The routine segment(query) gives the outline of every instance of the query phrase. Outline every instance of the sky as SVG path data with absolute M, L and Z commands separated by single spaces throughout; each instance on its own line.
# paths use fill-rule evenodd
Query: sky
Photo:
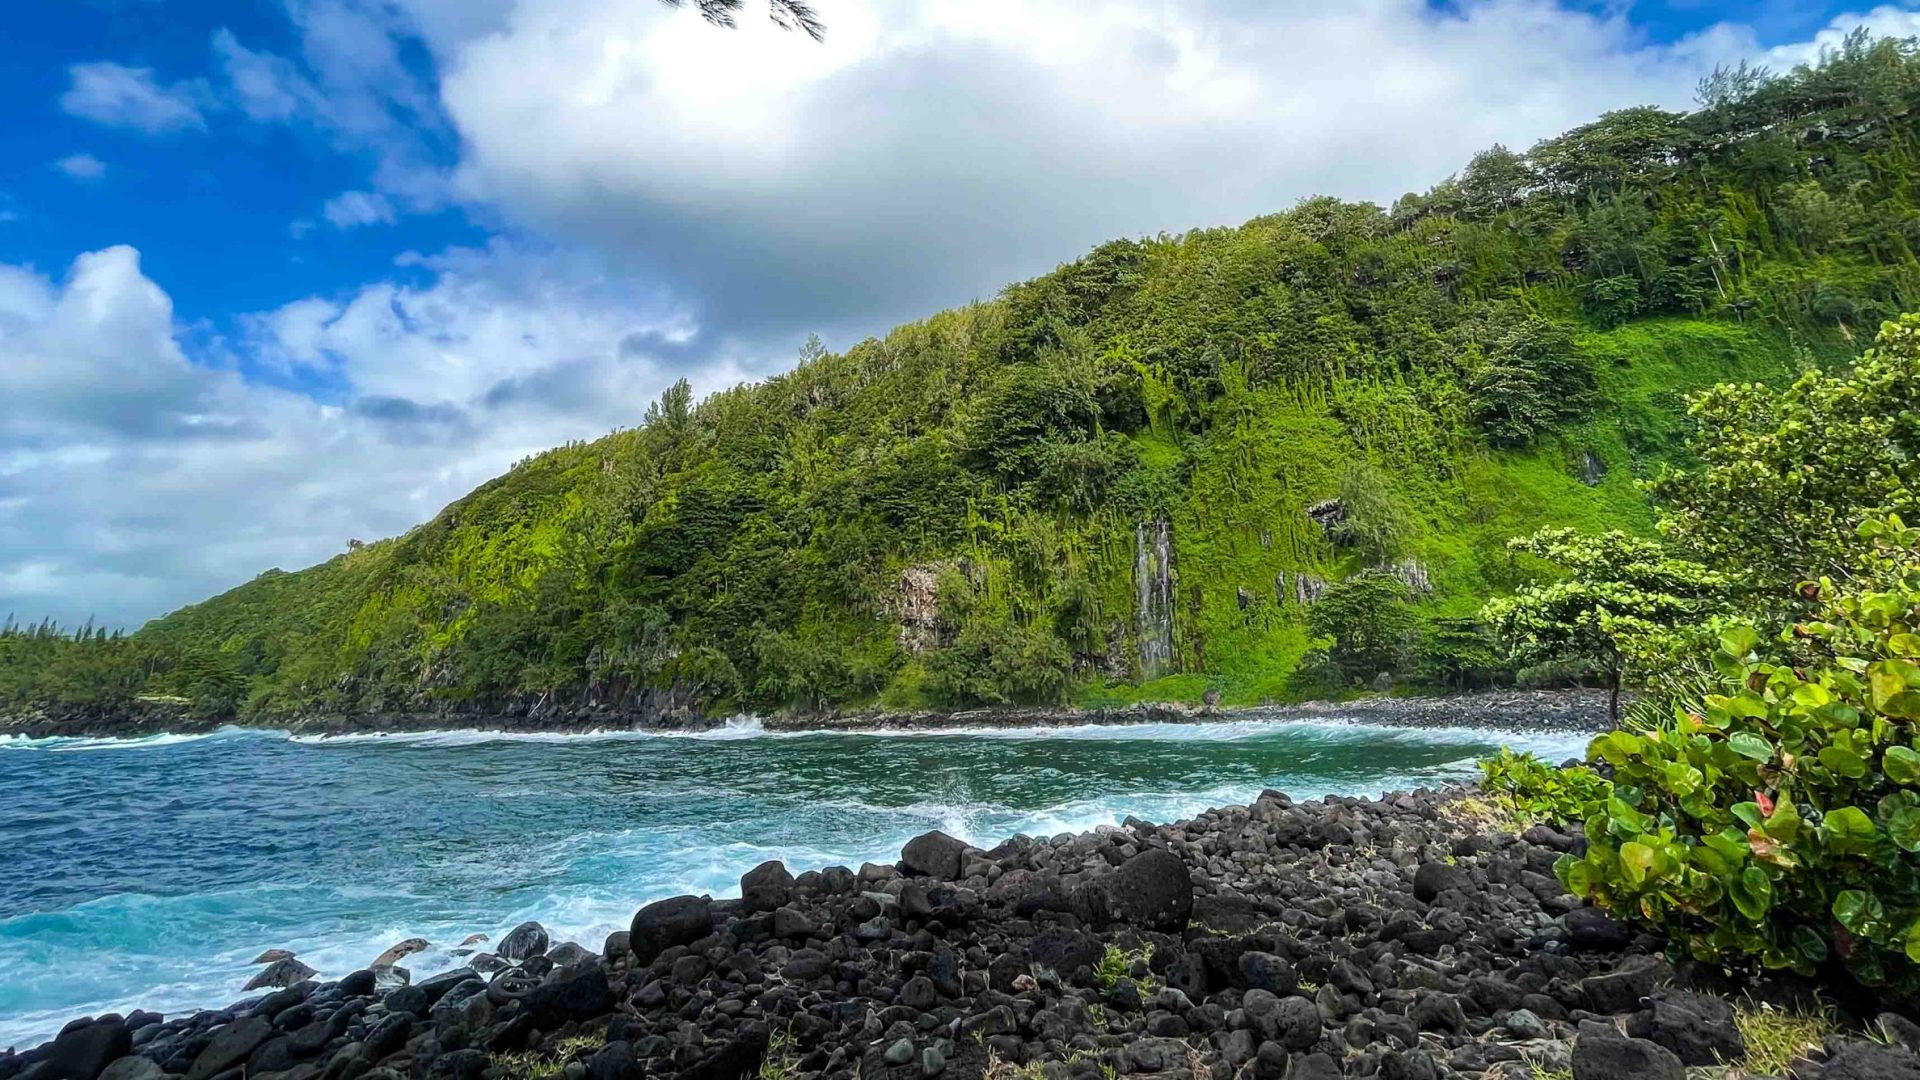
M 1318 193 L 1385 202 L 1440 181 L 1495 142 L 1520 149 L 1616 107 L 1688 107 L 1700 76 L 1741 58 L 1789 68 L 1862 23 L 1898 36 L 1920 34 L 1916 5 L 1738 0 L 815 0 L 828 29 L 822 44 L 772 26 L 755 0 L 732 31 L 657 0 L 13 0 L 0 50 L 0 617 L 129 627 L 277 568 L 311 566 L 360 541 L 399 534 L 528 453 L 635 424 L 666 384 L 685 376 L 702 394 L 788 369 L 810 333 L 836 348 L 1045 271 L 1107 239 L 1236 223 Z

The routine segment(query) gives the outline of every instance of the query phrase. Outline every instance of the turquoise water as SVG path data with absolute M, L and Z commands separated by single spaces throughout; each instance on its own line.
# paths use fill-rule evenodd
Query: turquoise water
M 437 948 L 407 961 L 417 977 L 458 962 L 443 951 L 474 932 L 498 935 L 527 918 L 594 949 L 643 902 L 688 891 L 736 896 L 741 872 L 774 857 L 796 869 L 894 859 L 906 838 L 936 827 L 987 847 L 1008 835 L 1082 830 L 1131 815 L 1166 822 L 1278 788 L 1300 797 L 1381 792 L 1471 775 L 1475 759 L 1505 744 L 1561 759 L 1582 749 L 1584 735 L 1245 720 L 1198 726 L 1158 725 L 929 734 L 768 734 L 748 720 L 702 735 L 507 736 L 480 732 L 318 739 L 242 730 L 138 740 L 0 740 L 0 1047 L 37 1043 L 75 1015 L 140 1006 L 169 1013 L 240 999 L 251 959 L 268 947 L 291 948 L 326 977 L 345 975 L 404 937 L 425 936 Z

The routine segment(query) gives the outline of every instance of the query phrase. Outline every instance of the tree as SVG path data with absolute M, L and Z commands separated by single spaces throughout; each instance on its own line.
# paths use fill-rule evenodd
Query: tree
M 1333 639 L 1326 655 L 1336 670 L 1349 681 L 1369 679 L 1383 672 L 1393 672 L 1403 667 L 1415 624 L 1408 587 L 1390 572 L 1371 570 L 1332 584 L 1309 611 L 1309 629 L 1315 636 Z
M 774 24 L 786 30 L 800 30 L 816 41 L 824 40 L 825 26 L 810 4 L 804 0 L 767 0 L 769 17 Z M 726 28 L 736 28 L 738 14 L 745 5 L 745 0 L 693 0 L 694 7 L 709 23 Z M 662 0 L 671 7 L 683 7 L 687 0 Z
M 1672 556 L 1659 542 L 1614 531 L 1592 537 L 1567 528 L 1551 528 L 1509 542 L 1509 550 L 1543 558 L 1561 569 L 1561 579 L 1524 585 L 1513 594 L 1487 602 L 1481 614 L 1520 664 L 1569 659 L 1589 663 L 1607 676 L 1610 716 L 1619 719 L 1619 690 L 1632 658 L 1650 655 L 1649 643 L 1660 640 L 1669 628 L 1694 625 L 1714 611 L 1728 586 L 1725 578 L 1702 565 Z
M 1661 527 L 1692 559 L 1738 571 L 1748 588 L 1781 593 L 1802 580 L 1828 575 L 1847 581 L 1859 574 L 1857 527 L 1867 517 L 1894 514 L 1920 521 L 1920 314 L 1885 324 L 1875 344 L 1850 371 L 1832 375 L 1812 370 L 1783 392 L 1758 384 L 1726 384 L 1699 395 L 1688 410 L 1698 427 L 1689 445 L 1700 466 L 1661 477 L 1652 490 L 1664 504 Z

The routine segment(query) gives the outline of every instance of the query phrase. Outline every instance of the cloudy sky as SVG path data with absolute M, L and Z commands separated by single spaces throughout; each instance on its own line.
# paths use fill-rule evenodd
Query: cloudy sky
M 816 0 L 829 28 L 824 44 L 770 26 L 753 0 L 738 31 L 720 30 L 655 0 L 13 0 L 0 50 L 0 257 L 0 613 L 129 626 L 277 567 L 294 568 L 410 526 L 528 452 L 634 423 L 665 383 L 685 375 L 703 392 L 784 369 L 810 332 L 836 347 L 1034 274 L 1111 237 L 1238 222 L 1317 192 L 1384 201 L 1439 180 L 1495 141 L 1521 148 L 1610 108 L 1646 103 L 1685 107 L 1701 74 L 1740 57 L 1789 66 L 1864 20 L 1889 33 L 1920 33 L 1913 7 L 1804 0 L 1456 0 Z

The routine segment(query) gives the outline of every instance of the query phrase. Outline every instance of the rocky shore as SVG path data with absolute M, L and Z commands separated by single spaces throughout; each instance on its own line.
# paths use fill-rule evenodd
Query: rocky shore
M 1501 691 L 1451 695 L 1369 697 L 1345 702 L 1318 702 L 1236 709 L 1178 703 L 1141 703 L 1112 708 L 988 708 L 953 712 L 864 710 L 776 714 L 764 719 L 766 729 L 784 731 L 946 730 L 951 729 L 1054 727 L 1095 724 L 1196 723 L 1233 719 L 1306 720 L 1336 717 L 1410 726 L 1474 726 L 1521 730 L 1588 730 L 1602 728 L 1608 715 L 1604 691 L 1580 690 Z M 629 730 L 670 732 L 720 729 L 729 720 L 684 709 L 624 709 L 608 705 L 516 707 L 495 710 L 461 709 L 375 713 L 311 713 L 235 719 L 198 716 L 181 704 L 142 701 L 111 707 L 85 707 L 0 717 L 0 736 L 134 738 L 158 734 L 195 734 L 233 723 L 313 735 L 482 730 L 522 733 L 586 733 Z
M 740 900 L 684 896 L 645 905 L 597 954 L 525 925 L 465 967 L 412 984 L 400 966 L 371 967 L 334 982 L 312 982 L 295 962 L 268 979 L 292 984 L 222 1010 L 168 1019 L 146 1013 L 75 1020 L 48 1045 L 0 1057 L 0 1080 L 637 1080 L 641 1078 L 1108 1078 L 1319 1080 L 1336 1077 L 1620 1080 L 1785 1075 L 1814 1080 L 1920 1076 L 1920 1028 L 1871 1001 L 1826 998 L 1836 1032 L 1784 1046 L 1749 1021 L 1812 1007 L 1811 987 L 1766 978 L 1732 989 L 1724 975 L 1662 958 L 1662 945 L 1563 894 L 1549 867 L 1584 839 L 1537 824 L 1515 836 L 1470 789 L 1296 803 L 1278 792 L 1173 825 L 1129 821 L 1085 834 L 1013 839 L 985 852 L 936 832 L 908 842 L 897 864 L 801 871 L 768 862 L 744 876 Z

